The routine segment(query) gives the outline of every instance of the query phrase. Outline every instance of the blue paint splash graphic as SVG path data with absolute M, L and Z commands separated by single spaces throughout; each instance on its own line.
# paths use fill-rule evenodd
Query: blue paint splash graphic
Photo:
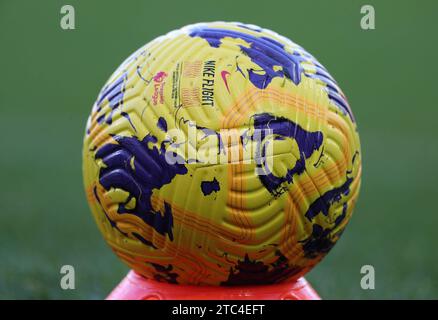
M 319 255 L 328 253 L 335 244 L 340 235 L 342 234 L 343 230 L 339 230 L 334 235 L 333 232 L 345 219 L 347 215 L 347 211 L 348 207 L 347 203 L 343 203 L 342 208 L 342 213 L 336 218 L 332 227 L 323 229 L 325 228 L 316 223 L 313 224 L 311 234 L 308 238 L 301 241 L 303 248 L 306 257 L 311 258 L 317 257 Z M 350 192 L 350 187 L 353 181 L 353 178 L 347 177 L 346 181 L 340 186 L 327 191 L 314 201 L 311 204 L 304 216 L 310 221 L 321 213 L 327 217 L 331 206 L 341 201 L 343 196 L 347 196 Z
M 302 247 L 304 252 L 305 257 L 312 259 L 322 254 L 325 254 L 329 252 L 341 235 L 344 229 L 342 229 L 333 234 L 333 232 L 341 223 L 346 217 L 347 209 L 347 204 L 344 202 L 342 214 L 336 218 L 335 222 L 333 227 L 328 228 L 324 228 L 320 225 L 316 223 L 312 225 L 312 231 L 311 235 L 307 238 L 298 242 L 302 243 Z
M 310 206 L 306 213 L 305 212 L 305 217 L 310 221 L 320 213 L 321 213 L 325 216 L 328 216 L 329 210 L 331 205 L 335 203 L 340 201 L 343 195 L 348 195 L 350 191 L 350 186 L 354 179 L 350 177 L 339 187 L 334 188 L 328 191 L 315 200 Z
M 99 174 L 99 183 L 107 190 L 114 188 L 121 189 L 129 193 L 128 199 L 124 202 L 119 204 L 117 213 L 122 214 L 133 214 L 139 217 L 147 224 L 152 227 L 159 233 L 163 235 L 167 234 L 170 240 L 173 240 L 173 219 L 171 205 L 164 201 L 164 212 L 157 211 L 153 210 L 151 200 L 152 193 L 154 189 L 159 189 L 163 186 L 170 183 L 176 175 L 183 175 L 187 173 L 187 168 L 181 163 L 185 163 L 180 159 L 174 164 L 169 164 L 166 160 L 166 152 L 164 143 L 158 148 L 156 144 L 158 139 L 150 134 L 140 141 L 137 137 L 113 136 L 117 144 L 110 143 L 103 146 L 96 152 L 95 158 L 103 160 L 105 167 L 101 168 Z M 129 208 L 128 203 L 135 197 L 135 208 Z M 180 157 L 174 153 L 171 154 L 175 158 Z
M 220 185 L 216 178 L 215 178 L 211 181 L 202 181 L 201 184 L 201 191 L 203 192 L 204 196 L 210 195 L 211 193 L 220 191 Z
M 302 270 L 298 267 L 290 266 L 287 258 L 282 254 L 280 250 L 275 251 L 276 260 L 270 264 L 266 264 L 261 261 L 251 260 L 247 253 L 243 260 L 239 260 L 237 264 L 232 268 L 230 268 L 228 279 L 220 283 L 224 286 L 247 285 L 255 285 L 253 284 L 264 285 L 281 282 L 293 276 Z
M 164 119 L 166 118 L 161 117 L 158 119 L 157 126 L 157 127 L 163 131 L 163 132 L 167 132 L 168 129 L 166 120 Z
M 299 63 L 305 59 L 296 53 L 291 54 L 285 50 L 283 45 L 272 39 L 265 37 L 257 37 L 241 32 L 231 30 L 195 27 L 189 34 L 192 37 L 199 37 L 205 39 L 211 47 L 218 48 L 223 38 L 229 37 L 243 40 L 250 44 L 249 48 L 239 44 L 240 50 L 252 60 L 256 64 L 261 68 L 261 70 L 247 69 L 250 81 L 259 89 L 265 89 L 275 77 L 284 77 L 292 81 L 296 84 L 300 84 L 302 69 Z M 280 70 L 275 71 L 274 66 L 281 66 Z
M 109 104 L 110 110 L 109 114 L 104 113 L 97 118 L 97 122 L 100 124 L 104 123 L 108 124 L 112 124 L 114 113 L 118 108 L 122 108 L 123 104 L 127 78 L 127 73 L 123 72 L 120 77 L 110 84 L 106 85 L 102 90 L 100 94 L 96 103 L 97 107 L 97 112 L 101 112 L 103 103 L 107 100 Z M 127 119 L 132 127 L 136 132 L 136 129 L 131 120 L 129 114 L 125 112 L 121 112 L 121 116 Z
M 271 132 L 275 140 L 281 140 L 285 138 L 293 138 L 298 145 L 300 157 L 296 162 L 293 168 L 287 170 L 284 176 L 278 177 L 273 174 L 267 166 L 266 161 L 262 161 L 257 167 L 262 170 L 262 174 L 258 175 L 260 180 L 267 190 L 277 197 L 288 189 L 286 183 L 293 183 L 293 175 L 299 175 L 305 171 L 305 161 L 315 152 L 319 149 L 323 141 L 323 135 L 321 131 L 312 132 L 306 131 L 297 124 L 283 117 L 277 117 L 268 113 L 253 115 L 254 123 L 254 129 L 261 130 L 261 142 L 266 138 L 265 132 Z M 266 155 L 263 147 L 259 152 L 261 159 L 265 159 Z
M 315 63 L 317 69 L 316 73 L 304 73 L 307 77 L 320 80 L 326 85 L 324 89 L 327 93 L 329 99 L 340 109 L 342 113 L 348 115 L 353 122 L 355 122 L 355 119 L 345 97 L 341 92 L 335 80 L 328 73 L 319 63 Z
M 242 32 L 231 30 L 216 28 L 211 28 L 198 26 L 193 28 L 189 34 L 192 37 L 199 37 L 207 41 L 210 46 L 215 48 L 219 48 L 224 38 L 228 38 L 241 39 L 250 44 L 249 48 L 243 45 L 239 45 L 241 52 L 249 57 L 253 63 L 257 64 L 261 68 L 260 70 L 250 69 L 246 70 L 250 80 L 253 85 L 260 89 L 265 89 L 275 77 L 286 78 L 290 80 L 297 85 L 301 82 L 301 74 L 309 78 L 318 79 L 322 81 L 325 85 L 325 90 L 329 98 L 343 113 L 348 115 L 353 122 L 356 122 L 347 101 L 338 86 L 336 82 L 323 66 L 311 55 L 300 48 L 300 53 L 296 52 L 291 53 L 286 51 L 284 45 L 272 38 L 263 36 L 259 37 Z M 311 62 L 317 69 L 316 73 L 305 72 L 301 65 L 302 62 Z M 242 28 L 253 30 L 251 27 L 240 24 L 238 26 Z M 274 67 L 281 67 L 280 69 L 274 70 Z

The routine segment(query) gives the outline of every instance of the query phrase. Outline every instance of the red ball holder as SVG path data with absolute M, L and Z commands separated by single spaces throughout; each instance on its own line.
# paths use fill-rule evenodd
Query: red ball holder
M 269 285 L 241 286 L 198 286 L 171 284 L 159 282 L 145 278 L 133 271 L 130 271 L 117 287 L 112 291 L 106 300 L 320 300 L 321 298 L 306 280 L 302 277 L 293 282 Z

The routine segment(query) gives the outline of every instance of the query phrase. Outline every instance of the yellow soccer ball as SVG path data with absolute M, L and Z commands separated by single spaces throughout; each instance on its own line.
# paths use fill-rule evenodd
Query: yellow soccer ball
M 344 94 L 325 68 L 311 55 L 295 43 L 271 31 L 254 26 L 237 23 L 214 22 L 190 25 L 157 38 L 143 46 L 122 63 L 109 79 L 99 94 L 87 123 L 83 152 L 83 173 L 87 198 L 96 221 L 105 239 L 117 255 L 134 270 L 145 277 L 170 283 L 201 285 L 234 285 L 269 284 L 296 279 L 308 271 L 326 255 L 338 240 L 350 218 L 359 193 L 361 169 L 360 143 L 355 120 Z

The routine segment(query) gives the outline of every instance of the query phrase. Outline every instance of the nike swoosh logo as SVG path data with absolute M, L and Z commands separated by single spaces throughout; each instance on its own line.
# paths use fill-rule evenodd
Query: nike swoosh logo
M 224 69 L 221 73 L 221 76 L 226 86 L 228 92 L 230 93 L 229 86 L 228 88 L 227 76 L 231 75 L 229 74 L 231 73 L 225 70 Z

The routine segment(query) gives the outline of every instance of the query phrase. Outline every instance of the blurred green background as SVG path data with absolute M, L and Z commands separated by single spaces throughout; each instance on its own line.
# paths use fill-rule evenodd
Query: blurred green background
M 122 278 L 127 270 L 106 245 L 97 229 L 87 205 L 82 185 L 81 162 L 82 139 L 87 116 L 100 89 L 113 70 L 132 52 L 155 37 L 189 23 L 218 20 L 247 22 L 272 29 L 302 45 L 325 65 L 346 93 L 359 124 L 363 155 L 363 181 L 361 195 L 352 220 L 342 238 L 325 260 L 309 274 L 308 278 L 323 298 L 379 299 L 384 298 L 438 298 L 438 211 L 434 201 L 438 195 L 438 113 L 436 17 L 438 13 L 438 3 L 430 1 L 291 1 L 163 1 L 52 1 L 0 1 L 0 272 L 0 298 L 59 298 L 102 299 Z M 365 4 L 373 4 L 376 11 L 376 30 L 365 31 L 360 28 L 360 7 Z M 76 11 L 76 31 L 60 29 L 60 8 L 65 4 L 72 4 Z M 374 265 L 376 272 L 376 289 L 365 291 L 360 288 L 360 267 L 366 264 Z M 76 272 L 76 289 L 64 291 L 60 287 L 60 267 L 66 264 L 74 265 Z

